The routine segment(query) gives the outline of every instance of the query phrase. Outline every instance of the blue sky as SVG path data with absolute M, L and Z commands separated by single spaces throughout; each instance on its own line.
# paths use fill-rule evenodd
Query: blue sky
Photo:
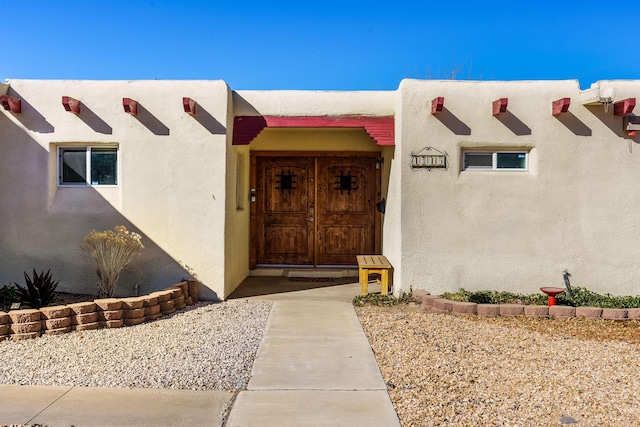
M 234 89 L 395 90 L 402 78 L 445 78 L 457 69 L 457 78 L 486 80 L 577 79 L 584 89 L 597 80 L 616 79 L 640 79 L 640 50 L 638 43 L 640 8 L 631 3 L 556 1 L 384 1 L 255 1 L 154 0 L 136 1 L 0 0 L 3 19 L 3 58 L 0 62 L 0 79 L 160 79 L 164 80 L 223 79 Z

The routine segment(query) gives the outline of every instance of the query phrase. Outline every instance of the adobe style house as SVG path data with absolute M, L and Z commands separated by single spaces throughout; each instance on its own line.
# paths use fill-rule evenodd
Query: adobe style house
M 435 293 L 465 288 L 537 292 L 541 286 L 561 286 L 564 269 L 572 274 L 572 284 L 603 293 L 640 295 L 640 139 L 633 129 L 640 127 L 633 111 L 640 89 L 640 81 L 601 81 L 582 91 L 576 81 L 402 81 L 396 91 L 348 92 L 308 91 L 232 91 L 224 81 L 78 81 L 12 80 L 0 86 L 3 107 L 0 121 L 0 285 L 22 281 L 22 271 L 50 269 L 64 291 L 94 293 L 95 277 L 79 246 L 90 230 L 106 230 L 120 224 L 143 235 L 144 254 L 130 265 L 121 280 L 119 293 L 149 292 L 190 276 L 203 282 L 203 298 L 224 299 L 250 274 L 263 274 L 285 268 L 343 268 L 355 265 L 355 255 L 383 253 L 393 265 L 394 293 L 424 288 Z

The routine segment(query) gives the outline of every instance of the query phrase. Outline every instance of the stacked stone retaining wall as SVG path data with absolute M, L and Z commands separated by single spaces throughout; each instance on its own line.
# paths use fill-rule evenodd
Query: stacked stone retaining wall
M 195 280 L 181 281 L 163 290 L 139 297 L 97 299 L 93 301 L 46 307 L 39 309 L 30 309 L 12 310 L 7 313 L 0 311 L 0 341 L 5 339 L 18 340 L 35 338 L 44 334 L 49 335 L 57 335 L 75 331 L 91 330 L 102 328 L 116 328 L 124 326 L 133 326 L 146 322 L 156 320 L 163 316 L 185 308 L 198 302 L 198 294 L 199 283 Z
M 620 321 L 629 320 L 640 320 L 640 308 L 624 309 L 618 309 L 591 307 L 575 307 L 556 305 L 550 306 L 512 304 L 481 304 L 466 302 L 460 302 L 448 300 L 439 295 L 431 295 L 427 292 L 415 291 L 413 297 L 422 301 L 421 308 L 425 311 L 432 313 L 444 314 L 494 316 L 516 316 L 539 317 L 571 318 L 576 317 L 597 318 Z

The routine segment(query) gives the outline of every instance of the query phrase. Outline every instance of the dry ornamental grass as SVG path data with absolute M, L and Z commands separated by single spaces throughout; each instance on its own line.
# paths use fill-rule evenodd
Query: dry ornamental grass
M 567 425 L 588 426 L 640 426 L 640 324 L 636 321 L 617 322 L 603 320 L 518 318 L 440 315 L 426 313 L 406 305 L 389 307 L 364 306 L 355 308 L 374 352 L 403 426 L 549 426 Z

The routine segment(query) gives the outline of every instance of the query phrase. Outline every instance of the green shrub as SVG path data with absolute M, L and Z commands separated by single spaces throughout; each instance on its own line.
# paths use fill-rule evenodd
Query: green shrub
M 0 310 L 5 311 L 14 303 L 20 302 L 20 299 L 16 291 L 16 288 L 12 285 L 4 285 L 0 290 Z
M 614 296 L 609 293 L 602 295 L 581 287 L 572 287 L 573 299 L 562 293 L 562 298 L 556 300 L 559 304 L 577 306 L 588 306 L 606 308 L 640 308 L 640 296 Z
M 59 281 L 53 282 L 50 271 L 49 269 L 46 274 L 42 271 L 39 275 L 34 268 L 33 270 L 33 279 L 25 272 L 24 273 L 26 288 L 24 288 L 17 284 L 15 284 L 16 288 L 16 292 L 22 303 L 26 304 L 33 309 L 38 309 L 52 303 L 56 300 L 55 291 L 59 282 Z
M 93 230 L 84 238 L 82 247 L 88 259 L 98 276 L 97 290 L 99 298 L 112 297 L 116 288 L 120 273 L 129 263 L 139 255 L 144 247 L 141 242 L 141 237 L 139 234 L 127 231 L 124 226 L 117 226 L 112 230 L 100 232 Z
M 410 302 L 415 302 L 415 301 L 410 294 L 404 294 L 397 298 L 393 295 L 371 294 L 357 295 L 352 301 L 353 306 L 361 307 L 367 304 L 379 306 L 391 306 L 399 304 L 406 304 Z
M 443 297 L 450 300 L 464 302 L 471 302 L 481 304 L 498 304 L 515 303 L 529 305 L 533 304 L 538 305 L 546 304 L 547 299 L 546 295 L 538 294 L 525 295 L 504 291 L 489 291 L 485 290 L 472 292 L 461 288 L 455 293 L 444 293 Z

